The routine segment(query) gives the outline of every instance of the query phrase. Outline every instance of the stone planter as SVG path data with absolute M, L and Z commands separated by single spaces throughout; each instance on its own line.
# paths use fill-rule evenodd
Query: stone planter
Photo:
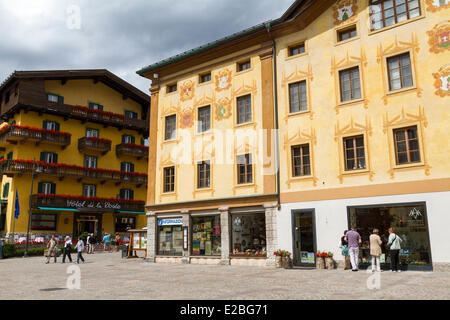
M 275 256 L 275 267 L 278 268 L 282 268 L 282 257 L 280 256 Z
M 316 257 L 316 268 L 319 269 L 326 269 L 325 260 L 323 257 Z
M 283 256 L 281 262 L 282 267 L 285 269 L 291 269 L 293 266 L 292 261 L 290 257 L 291 256 Z
M 325 258 L 325 265 L 326 269 L 334 269 L 335 267 L 335 262 L 332 257 L 329 257 Z

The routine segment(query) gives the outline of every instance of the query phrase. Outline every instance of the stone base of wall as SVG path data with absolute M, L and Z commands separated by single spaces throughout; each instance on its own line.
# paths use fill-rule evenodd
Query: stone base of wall
M 433 263 L 433 271 L 438 272 L 450 272 L 450 263 Z
M 266 265 L 266 259 L 260 259 L 244 258 L 246 259 L 240 258 L 231 258 L 230 261 L 230 265 L 239 266 L 256 266 L 265 267 Z
M 182 264 L 183 262 L 183 257 L 156 257 L 155 260 L 156 263 L 171 264 Z
M 190 260 L 190 264 L 205 265 L 220 265 L 221 263 L 221 259 L 217 258 L 205 258 L 191 257 Z

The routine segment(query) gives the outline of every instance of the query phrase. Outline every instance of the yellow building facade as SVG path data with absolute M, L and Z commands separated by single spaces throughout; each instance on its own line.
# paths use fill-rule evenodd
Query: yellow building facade
M 378 228 L 383 239 L 387 241 L 387 229 L 392 226 L 404 241 L 399 263 L 406 269 L 446 269 L 450 261 L 449 239 L 443 226 L 449 221 L 444 209 L 450 200 L 449 151 L 445 130 L 449 122 L 450 5 L 448 1 L 416 0 L 342 0 L 338 1 L 295 1 L 282 17 L 251 28 L 142 69 L 137 73 L 152 80 L 152 111 L 150 133 L 155 132 L 156 140 L 150 145 L 149 174 L 155 176 L 148 189 L 148 235 L 150 260 L 191 263 L 274 265 L 274 250 L 285 249 L 291 251 L 294 264 L 307 267 L 315 263 L 314 254 L 319 250 L 332 251 L 337 261 L 342 259 L 339 245 L 344 230 L 356 225 L 363 241 L 359 260 L 364 264 L 369 263 L 368 238 L 374 228 Z M 389 263 L 389 252 L 383 248 L 383 263 Z
M 149 97 L 140 91 L 106 70 L 79 70 L 75 71 L 57 71 L 15 72 L 2 85 L 2 123 L 0 136 L 2 183 L 2 233 L 16 241 L 23 241 L 29 228 L 33 240 L 44 240 L 52 235 L 77 237 L 85 232 L 93 233 L 99 241 L 104 233 L 125 233 L 127 228 L 139 228 L 146 224 L 142 209 L 146 198 L 148 148 L 143 141 L 148 138 L 148 117 Z M 19 214 L 15 219 L 16 207 L 20 207 Z M 32 214 L 29 220 L 30 205 Z

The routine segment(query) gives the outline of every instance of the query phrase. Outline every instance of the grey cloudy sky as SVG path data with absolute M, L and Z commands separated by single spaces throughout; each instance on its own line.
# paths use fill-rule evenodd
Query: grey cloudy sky
M 78 69 L 105 68 L 123 78 L 148 94 L 149 81 L 139 76 L 135 72 L 143 67 L 158 61 L 268 20 L 280 17 L 295 0 L 129 0 L 0 0 L 0 83 L 15 70 Z M 77 7 L 80 11 L 80 28 L 77 27 Z

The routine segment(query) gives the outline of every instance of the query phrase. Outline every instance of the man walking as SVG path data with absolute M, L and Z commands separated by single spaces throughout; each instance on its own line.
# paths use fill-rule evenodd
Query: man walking
M 356 231 L 356 227 L 351 227 L 353 228 L 349 231 L 348 231 L 345 238 L 348 243 L 348 248 L 349 250 L 351 263 L 352 267 L 352 271 L 358 271 L 359 257 L 359 244 L 361 243 L 361 239 L 360 234 Z
M 96 242 L 95 237 L 94 239 L 94 235 L 92 232 L 89 239 L 89 249 L 88 253 L 93 254 L 94 254 L 94 250 Z
M 79 262 L 80 258 L 83 262 L 84 263 L 85 261 L 82 255 L 82 253 L 84 250 L 84 243 L 82 239 L 80 237 L 76 245 L 77 251 L 77 264 L 79 264 Z

